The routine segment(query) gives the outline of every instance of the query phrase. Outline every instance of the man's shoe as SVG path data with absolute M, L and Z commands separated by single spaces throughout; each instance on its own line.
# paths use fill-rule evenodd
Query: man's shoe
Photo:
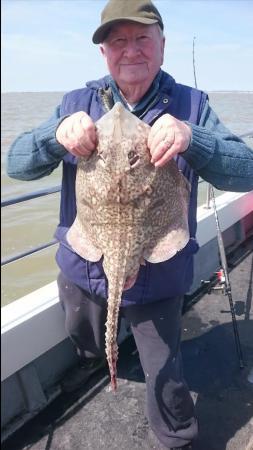
M 106 359 L 102 358 L 90 358 L 85 360 L 77 367 L 66 374 L 61 383 L 61 387 L 63 392 L 67 392 L 68 393 L 73 392 L 78 389 L 82 387 L 95 372 L 102 368 L 106 366 Z

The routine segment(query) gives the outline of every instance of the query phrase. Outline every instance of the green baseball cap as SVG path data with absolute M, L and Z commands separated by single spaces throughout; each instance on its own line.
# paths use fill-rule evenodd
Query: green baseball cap
M 162 31 L 164 27 L 160 13 L 154 5 L 150 0 L 109 0 L 101 14 L 101 25 L 97 29 L 93 35 L 92 39 L 93 43 L 98 44 L 103 42 L 109 32 L 112 25 L 121 21 L 130 21 L 137 22 L 143 24 L 149 25 L 153 24 L 158 23 Z

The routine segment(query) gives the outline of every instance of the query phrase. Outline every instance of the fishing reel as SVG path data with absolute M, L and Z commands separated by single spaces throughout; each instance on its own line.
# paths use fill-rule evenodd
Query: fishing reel
M 226 295 L 227 291 L 226 286 L 226 280 L 224 271 L 222 268 L 215 272 L 215 277 L 213 281 L 207 280 L 201 280 L 202 287 L 203 286 L 207 286 L 207 291 L 208 295 L 213 293 L 218 294 L 222 293 L 222 294 Z

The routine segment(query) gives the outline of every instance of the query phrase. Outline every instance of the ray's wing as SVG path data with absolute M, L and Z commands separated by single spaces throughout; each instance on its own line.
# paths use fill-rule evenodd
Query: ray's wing
M 146 260 L 153 263 L 157 263 L 162 262 L 171 258 L 179 251 L 185 247 L 189 240 L 188 215 L 188 210 L 190 191 L 190 186 L 188 182 L 178 169 L 176 164 L 173 160 L 166 166 L 157 170 L 155 178 L 152 187 L 152 192 L 150 202 L 146 212 L 150 238 L 147 245 L 145 247 L 143 255 Z
M 68 243 L 72 246 L 73 250 L 83 258 L 88 260 L 92 262 L 96 262 L 100 260 L 102 256 L 102 252 L 96 247 L 88 235 L 87 232 L 80 222 L 78 218 L 76 218 L 73 224 L 69 230 L 67 234 L 67 239 Z

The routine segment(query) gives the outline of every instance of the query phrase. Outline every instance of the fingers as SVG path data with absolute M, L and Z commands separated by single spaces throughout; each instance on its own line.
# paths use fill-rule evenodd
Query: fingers
M 158 153 L 155 154 L 154 158 L 151 159 L 151 161 L 155 166 L 156 167 L 161 167 L 165 165 L 167 163 L 179 153 L 177 150 L 177 145 L 172 145 L 172 146 L 165 148 L 165 146 L 159 149 Z
M 157 120 L 151 128 L 148 139 L 148 146 L 150 150 L 151 157 L 151 161 L 157 168 L 165 164 L 177 154 L 183 152 L 188 148 L 191 138 L 191 128 L 186 124 L 178 120 L 169 114 L 165 114 Z M 89 156 L 95 149 L 97 145 L 97 137 L 95 125 L 89 116 L 85 112 L 81 111 L 73 114 L 63 120 L 56 131 L 56 140 L 65 147 L 69 152 L 75 156 Z
M 166 152 L 171 148 L 175 141 L 175 137 L 174 130 L 170 130 L 167 134 L 167 136 L 166 137 L 166 132 L 160 134 L 158 133 L 155 137 L 153 142 L 152 142 L 150 150 L 151 154 L 151 161 L 153 164 L 160 160 L 164 154 Z
M 186 124 L 174 118 L 173 116 L 166 114 L 157 120 L 151 128 L 148 139 L 148 145 L 151 155 L 151 161 L 156 167 L 160 167 L 164 165 L 176 155 L 183 152 L 188 148 L 191 138 L 191 128 Z
M 81 122 L 80 120 L 81 126 L 81 130 L 80 139 L 84 138 L 84 143 L 86 147 L 89 151 L 92 151 L 96 145 L 97 144 L 97 140 L 96 129 L 94 124 L 90 117 L 86 114 L 85 115 L 81 117 Z
M 77 112 L 68 117 L 61 122 L 56 132 L 56 137 L 57 141 L 65 147 L 69 152 L 75 156 L 89 156 L 96 147 L 97 141 L 96 131 L 95 126 L 90 117 L 84 112 Z
M 95 127 L 89 116 L 84 115 L 79 118 L 81 119 L 76 118 L 72 123 L 72 129 L 73 130 L 69 129 L 69 137 L 70 139 L 68 144 L 71 152 L 77 156 L 87 156 L 95 149 L 96 143 L 96 136 Z
M 151 138 L 149 134 L 148 143 L 151 155 L 153 156 L 155 152 L 158 152 L 158 147 L 162 147 L 166 148 L 174 142 L 174 131 L 172 128 L 167 130 L 163 127 L 161 125 L 161 128 L 156 130 L 152 137 Z M 152 127 L 151 129 L 150 133 L 151 135 Z

